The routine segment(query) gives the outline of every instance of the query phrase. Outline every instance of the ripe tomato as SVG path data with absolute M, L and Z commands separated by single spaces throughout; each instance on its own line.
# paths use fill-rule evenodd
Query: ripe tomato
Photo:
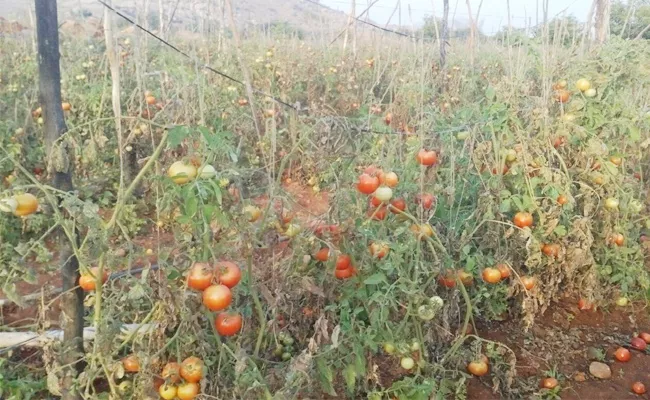
M 15 195 L 14 199 L 16 202 L 16 207 L 13 213 L 16 216 L 26 216 L 32 214 L 36 212 L 39 204 L 37 198 L 33 195 L 29 193 L 25 193 L 23 194 Z
M 387 243 L 380 243 L 374 242 L 369 246 L 369 250 L 372 256 L 378 259 L 382 259 L 384 257 L 388 254 L 390 249 Z
M 159 394 L 162 398 L 166 400 L 170 400 L 175 398 L 177 394 L 177 387 L 173 385 L 171 385 L 165 383 L 165 384 L 161 385 L 159 389 Z
M 174 183 L 179 184 L 183 184 L 188 182 L 196 178 L 197 174 L 197 168 L 190 164 L 186 164 L 182 161 L 175 161 L 168 169 L 168 175 Z
M 384 179 L 385 183 L 388 187 L 393 188 L 397 186 L 399 182 L 398 175 L 394 172 L 389 172 L 385 175 Z
M 406 210 L 406 203 L 404 199 L 401 198 L 393 200 L 390 204 L 390 207 L 389 207 L 392 213 L 398 214 Z
M 357 186 L 358 191 L 364 194 L 368 195 L 374 193 L 379 186 L 380 183 L 378 178 L 376 176 L 372 176 L 365 173 L 359 176 L 359 180 Z
M 428 224 L 413 224 L 410 228 L 411 231 L 416 234 L 422 239 L 424 236 L 431 237 L 433 236 L 434 232 L 432 227 Z
M 485 268 L 482 273 L 482 277 L 484 281 L 488 283 L 495 284 L 501 281 L 501 273 L 498 269 L 494 268 Z
M 68 102 L 63 102 L 62 105 L 62 110 L 65 111 L 70 111 L 71 109 L 71 104 Z
M 168 362 L 164 367 L 161 374 L 162 378 L 172 383 L 176 383 L 180 382 L 181 377 L 180 376 L 180 365 L 175 362 Z
M 192 356 L 185 359 L 182 363 L 180 367 L 180 375 L 186 382 L 195 383 L 200 381 L 203 375 L 203 362 L 198 357 Z M 180 392 L 180 386 L 179 389 Z
M 181 400 L 191 400 L 198 396 L 200 389 L 199 384 L 195 382 L 187 382 L 178 386 L 176 396 Z
M 631 339 L 630 343 L 631 347 L 642 352 L 646 350 L 647 346 L 647 344 L 644 339 L 637 337 L 635 337 Z
M 558 382 L 556 378 L 548 377 L 541 381 L 541 385 L 540 385 L 542 388 L 551 390 L 556 388 L 558 386 Z
M 428 151 L 424 149 L 420 149 L 416 156 L 416 158 L 417 162 L 422 165 L 427 166 L 431 166 L 435 165 L 438 160 L 437 153 L 434 151 Z
M 610 243 L 612 243 L 620 247 L 624 245 L 625 239 L 624 235 L 623 235 L 620 233 L 614 233 L 610 235 L 609 239 Z
M 542 247 L 542 252 L 546 255 L 550 257 L 556 258 L 559 254 L 561 248 L 559 244 L 544 244 Z
M 489 368 L 487 363 L 483 360 L 477 360 L 470 362 L 467 368 L 469 373 L 473 374 L 472 375 L 480 377 L 485 375 L 489 372 Z
M 578 302 L 578 306 L 579 310 L 583 311 L 592 310 L 593 308 L 593 304 L 590 302 L 583 298 L 581 298 Z
M 215 322 L 215 327 L 220 336 L 232 336 L 236 334 L 240 331 L 242 327 L 243 321 L 241 314 L 237 313 L 221 313 L 216 316 Z
M 339 270 L 344 270 L 349 268 L 351 264 L 351 258 L 349 255 L 345 254 L 340 254 L 337 258 L 336 265 L 336 269 Z
M 448 273 L 442 274 L 438 277 L 438 279 L 439 283 L 443 286 L 449 288 L 454 288 L 456 284 L 456 280 L 452 273 L 446 272 Z
M 217 262 L 215 266 L 216 274 L 218 281 L 229 288 L 233 288 L 240 282 L 242 274 L 240 269 L 235 263 L 228 261 L 221 262 Z
M 646 388 L 644 384 L 638 381 L 632 384 L 631 390 L 636 394 L 641 395 L 646 393 Z
M 566 103 L 570 100 L 571 94 L 569 91 L 562 89 L 561 90 L 557 90 L 555 93 L 555 100 L 560 103 Z
M 496 266 L 497 270 L 500 272 L 501 278 L 502 279 L 506 279 L 510 277 L 511 275 L 511 271 L 510 267 L 507 264 L 501 263 Z
M 347 279 L 353 276 L 353 268 L 349 267 L 345 269 L 336 269 L 335 272 L 335 277 L 338 279 Z
M 569 200 L 568 201 L 568 197 L 564 195 L 559 195 L 557 199 L 557 203 L 562 206 L 567 204 Z
M 148 105 L 152 105 L 156 103 L 156 98 L 154 96 L 150 95 L 145 97 L 146 102 Z
M 122 359 L 122 363 L 123 365 L 124 371 L 129 372 L 136 373 L 134 372 L 139 372 L 140 368 L 139 359 L 134 355 L 130 355 Z
M 383 220 L 386 218 L 387 214 L 387 207 L 383 206 L 374 209 L 370 209 L 367 213 L 367 216 L 370 217 L 375 220 Z
M 370 200 L 370 207 L 379 207 L 382 203 L 382 202 L 378 197 L 374 196 L 372 196 Z
M 638 337 L 642 339 L 647 343 L 645 344 L 650 344 L 650 333 L 647 332 L 643 332 L 638 335 Z
M 214 274 L 213 271 L 215 270 L 207 263 L 195 262 L 192 266 L 189 272 L 188 277 L 188 287 L 193 289 L 202 291 L 211 285 Z
M 416 196 L 416 204 L 420 204 L 425 209 L 431 209 L 432 205 L 435 200 L 435 196 L 431 194 L 427 193 L 421 193 Z
M 535 287 L 536 281 L 537 280 L 533 277 L 528 276 L 524 276 L 522 277 L 521 278 L 521 282 L 525 289 L 527 290 L 531 290 Z
M 519 212 L 513 217 L 513 222 L 516 226 L 520 228 L 531 227 L 533 224 L 533 218 L 532 214 L 525 212 Z
M 230 290 L 227 286 L 219 284 L 220 285 L 212 285 L 205 289 L 203 293 L 202 299 L 205 306 L 212 311 L 218 311 L 222 310 L 226 308 L 231 304 L 232 300 L 232 294 Z
M 99 278 L 99 267 L 92 267 L 89 271 L 82 273 L 79 279 L 79 286 L 85 291 L 92 291 L 96 289 L 96 283 Z M 108 279 L 108 274 L 105 270 L 101 279 L 101 284 L 105 283 Z
M 325 247 L 326 248 L 322 248 L 317 252 L 313 255 L 314 259 L 315 259 L 322 262 L 326 262 L 329 258 L 329 252 L 330 252 L 329 248 Z
M 621 347 L 615 351 L 614 356 L 618 361 L 623 362 L 627 362 L 631 359 L 631 355 L 630 351 L 625 348 Z

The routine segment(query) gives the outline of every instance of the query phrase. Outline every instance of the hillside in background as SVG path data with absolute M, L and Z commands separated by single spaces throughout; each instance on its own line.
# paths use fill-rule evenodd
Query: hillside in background
M 269 24 L 282 26 L 282 28 L 307 33 L 315 33 L 325 30 L 344 28 L 346 21 L 346 15 L 342 12 L 314 5 L 302 0 L 284 0 L 280 2 L 264 0 L 240 0 L 235 2 L 235 15 L 237 22 L 243 26 L 261 26 Z M 177 1 L 163 1 L 165 20 L 169 21 L 173 13 L 175 25 L 197 28 L 202 25 L 199 16 L 209 16 L 206 20 L 218 25 L 219 17 L 217 1 L 211 0 L 201 0 L 189 2 L 184 2 L 176 9 Z M 58 0 L 60 22 L 71 19 L 77 19 L 90 16 L 102 18 L 103 6 L 95 0 Z M 33 1 L 0 0 L 0 17 L 10 21 L 16 20 L 27 26 L 31 26 L 28 12 Z M 114 0 L 113 4 L 119 9 L 132 16 L 144 9 L 143 1 L 132 1 Z M 149 13 L 150 26 L 157 24 L 159 13 L 157 1 L 151 1 Z

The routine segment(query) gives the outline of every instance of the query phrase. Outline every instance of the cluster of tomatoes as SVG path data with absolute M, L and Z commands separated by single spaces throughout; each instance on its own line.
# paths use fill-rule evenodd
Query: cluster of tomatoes
M 177 398 L 181 400 L 191 400 L 197 397 L 200 392 L 200 385 L 199 383 L 203 376 L 204 372 L 204 366 L 202 360 L 194 356 L 185 359 L 180 365 L 175 362 L 170 362 L 165 365 L 160 375 L 164 381 L 158 388 L 158 392 L 161 398 L 169 400 Z
M 650 333 L 646 332 L 641 332 L 638 336 L 634 337 L 630 340 L 629 347 L 640 352 L 645 353 L 647 352 L 647 347 L 650 342 Z M 622 362 L 626 362 L 630 361 L 632 357 L 632 353 L 627 348 L 623 347 L 619 347 L 614 353 L 614 357 L 617 361 Z M 631 389 L 635 394 L 642 395 L 646 393 L 646 389 L 645 385 L 641 382 L 638 381 L 633 383 Z
M 396 346 L 392 343 L 385 343 L 383 347 L 384 351 L 389 355 L 395 355 L 396 353 L 400 355 L 400 366 L 404 369 L 408 371 L 412 370 L 420 360 L 420 352 L 421 348 L 420 343 L 415 339 L 411 344 L 403 343 Z
M 562 80 L 553 85 L 554 93 L 555 100 L 560 103 L 566 103 L 570 100 L 571 96 L 571 92 L 567 90 L 568 84 L 566 80 Z M 597 93 L 597 89 L 593 88 L 590 81 L 584 78 L 580 78 L 576 83 L 576 87 L 585 97 L 590 98 L 596 97 Z
M 235 263 L 228 261 L 221 261 L 212 266 L 208 263 L 200 262 L 195 262 L 190 269 L 187 280 L 188 287 L 202 292 L 202 301 L 205 307 L 212 311 L 220 312 L 215 319 L 215 327 L 220 336 L 232 336 L 238 333 L 241 329 L 243 321 L 241 314 L 232 312 L 222 312 L 229 307 L 232 301 L 232 294 L 231 289 L 235 287 L 241 280 L 241 270 Z

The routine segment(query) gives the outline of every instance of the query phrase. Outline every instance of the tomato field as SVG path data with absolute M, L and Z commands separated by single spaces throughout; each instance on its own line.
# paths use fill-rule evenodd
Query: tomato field
M 97 36 L 60 35 L 60 105 L 66 129 L 50 142 L 46 117 L 53 116 L 39 94 L 39 53 L 30 36 L 0 35 L 0 277 L 2 306 L 0 338 L 0 398 L 15 399 L 176 399 L 495 399 L 648 398 L 644 386 L 650 385 L 650 317 L 647 310 L 650 293 L 650 46 L 646 39 L 626 40 L 613 35 L 604 44 L 586 44 L 560 29 L 538 36 L 506 34 L 474 43 L 451 39 L 443 65 L 437 42 L 379 33 L 359 37 L 353 51 L 329 40 L 255 32 L 191 41 L 169 34 L 170 47 L 114 16 L 111 27 Z M 83 327 L 84 343 L 43 338 L 74 324 L 66 310 L 76 296 L 83 302 L 78 334 Z M 71 176 L 71 187 L 57 186 L 63 176 Z

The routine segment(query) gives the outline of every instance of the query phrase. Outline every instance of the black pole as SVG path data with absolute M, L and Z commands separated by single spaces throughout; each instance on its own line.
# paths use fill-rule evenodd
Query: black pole
M 39 64 L 39 96 L 44 118 L 44 132 L 49 173 L 52 178 L 52 187 L 69 193 L 73 190 L 72 177 L 72 169 L 74 165 L 74 157 L 62 136 L 67 130 L 62 107 L 60 83 L 61 78 L 59 61 L 60 57 L 59 48 L 57 0 L 35 0 L 35 7 Z M 61 351 L 61 363 L 64 367 L 61 372 L 61 393 L 64 400 L 82 399 L 74 384 L 82 365 L 80 361 L 83 357 L 83 291 L 78 287 L 79 263 L 73 252 L 71 243 L 60 227 L 56 233 L 59 248 L 63 293 L 61 301 L 62 322 L 64 334 Z

